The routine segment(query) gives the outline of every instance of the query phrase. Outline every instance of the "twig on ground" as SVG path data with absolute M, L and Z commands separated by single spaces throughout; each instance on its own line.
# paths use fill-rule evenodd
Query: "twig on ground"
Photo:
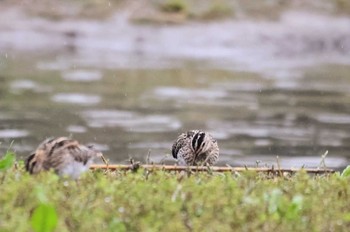
M 151 154 L 151 149 L 149 149 L 148 152 L 147 156 L 146 161 L 147 164 L 151 164 L 150 156 Z
M 138 162 L 135 163 L 132 159 L 131 165 L 114 164 L 110 164 L 108 167 L 109 170 L 113 170 L 126 171 L 130 170 L 134 171 L 140 168 L 151 170 L 177 171 L 193 171 L 195 172 L 208 171 L 208 167 L 204 166 L 200 167 L 201 166 L 188 166 L 166 165 L 147 165 L 149 164 L 142 165 Z M 273 173 L 276 171 L 274 167 L 270 168 L 251 168 L 246 166 L 242 167 L 212 166 L 209 169 L 213 172 L 237 172 L 252 171 L 268 173 Z M 279 168 L 279 173 L 295 173 L 302 170 L 306 171 L 308 173 L 317 174 L 332 173 L 336 172 L 332 169 L 316 169 L 308 168 L 310 169 L 296 168 Z M 106 165 L 102 165 L 94 164 L 96 165 L 91 165 L 90 169 L 94 170 L 101 169 L 106 169 L 107 167 Z
M 135 172 L 140 168 L 141 164 L 138 160 L 136 163 L 133 158 L 129 158 L 131 159 L 129 160 L 131 164 L 130 166 L 129 166 L 131 171 Z M 113 169 L 110 169 L 110 166 L 107 168 L 111 170 Z
M 280 176 L 283 176 L 283 172 L 281 172 L 281 168 L 279 158 L 279 156 L 276 156 L 276 160 L 278 171 Z
M 325 159 L 328 153 L 328 150 L 326 150 L 324 154 L 321 156 L 321 160 L 318 168 L 321 168 L 326 169 L 327 168 L 325 163 Z

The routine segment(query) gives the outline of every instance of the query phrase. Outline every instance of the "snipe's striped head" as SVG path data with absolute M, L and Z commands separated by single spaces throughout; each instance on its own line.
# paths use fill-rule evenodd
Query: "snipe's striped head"
M 80 174 L 88 169 L 94 158 L 100 157 L 104 160 L 102 153 L 95 150 L 92 146 L 88 146 L 82 145 L 76 140 L 65 137 L 57 137 L 59 138 L 48 139 L 41 143 L 33 153 L 26 159 L 25 164 L 26 169 L 29 173 L 34 174 L 44 171 L 52 169 L 59 175 L 65 175 L 70 176 L 74 178 L 78 178 Z
M 219 155 L 219 149 L 216 140 L 208 133 L 203 131 L 197 130 L 191 130 L 181 134 L 174 143 L 172 147 L 172 154 L 175 159 L 177 159 L 180 165 L 213 165 L 216 161 Z
M 201 131 L 197 130 L 199 131 L 195 131 L 194 135 L 191 142 L 191 145 L 194 153 L 198 155 L 199 154 L 204 153 L 210 149 L 212 145 L 211 142 L 212 142 L 212 138 L 208 133 Z

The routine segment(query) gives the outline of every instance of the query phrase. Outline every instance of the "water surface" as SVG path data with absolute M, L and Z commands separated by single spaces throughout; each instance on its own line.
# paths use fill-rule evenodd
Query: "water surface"
M 172 144 L 178 134 L 189 129 L 201 129 L 209 131 L 219 142 L 221 156 L 219 165 L 255 165 L 257 160 L 262 165 L 276 165 L 277 154 L 282 166 L 291 167 L 317 167 L 321 160 L 321 155 L 329 151 L 326 163 L 329 167 L 345 167 L 349 160 L 350 124 L 350 65 L 324 64 L 298 69 L 299 76 L 291 78 L 262 75 L 246 71 L 234 71 L 214 64 L 206 66 L 199 60 L 174 60 L 175 67 L 168 66 L 155 68 L 97 67 L 93 65 L 75 63 L 73 58 L 66 56 L 64 60 L 56 53 L 47 54 L 17 53 L 0 59 L 0 130 L 1 152 L 5 151 L 13 140 L 13 147 L 20 157 L 24 157 L 36 147 L 41 140 L 53 136 L 71 136 L 85 143 L 93 144 L 104 153 L 112 162 L 125 163 L 130 157 L 144 162 L 149 151 L 153 162 L 165 161 L 170 164 L 174 162 L 170 156 Z

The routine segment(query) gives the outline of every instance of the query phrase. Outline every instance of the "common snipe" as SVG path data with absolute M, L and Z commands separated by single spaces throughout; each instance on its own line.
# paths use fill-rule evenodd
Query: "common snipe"
M 38 173 L 42 171 L 53 169 L 58 175 L 63 176 L 69 176 L 75 179 L 79 177 L 81 173 L 87 170 L 93 161 L 95 157 L 100 157 L 106 163 L 104 158 L 101 152 L 96 151 L 92 146 L 88 146 L 82 145 L 76 140 L 64 137 L 60 137 L 52 139 L 48 139 L 44 141 L 37 147 L 36 151 L 27 158 L 25 162 L 25 167 L 28 172 L 32 174 Z
M 198 165 L 213 165 L 217 160 L 219 156 L 219 148 L 217 142 L 209 133 L 198 130 L 192 130 L 181 134 L 174 143 L 172 147 L 172 154 L 174 158 L 178 160 L 178 165 L 191 165 L 189 166 Z

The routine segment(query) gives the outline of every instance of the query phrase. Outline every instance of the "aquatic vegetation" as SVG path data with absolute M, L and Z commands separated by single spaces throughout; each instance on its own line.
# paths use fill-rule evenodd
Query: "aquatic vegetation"
M 349 180 L 345 175 L 336 174 L 320 176 L 310 176 L 302 171 L 291 177 L 269 177 L 265 175 L 252 172 L 238 174 L 232 173 L 192 173 L 192 174 L 157 171 L 152 172 L 140 169 L 136 172 L 107 172 L 97 171 L 85 173 L 79 180 L 60 178 L 51 171 L 32 176 L 25 172 L 22 161 L 21 163 L 0 172 L 0 206 L 0 231 L 66 231 L 218 231 L 244 230 L 249 231 L 307 231 L 345 231 L 350 225 Z
M 157 3 L 159 7 L 162 11 L 171 12 L 186 12 L 188 7 L 187 2 L 188 1 L 182 0 L 168 0 L 164 1 L 160 1 L 159 3 Z

